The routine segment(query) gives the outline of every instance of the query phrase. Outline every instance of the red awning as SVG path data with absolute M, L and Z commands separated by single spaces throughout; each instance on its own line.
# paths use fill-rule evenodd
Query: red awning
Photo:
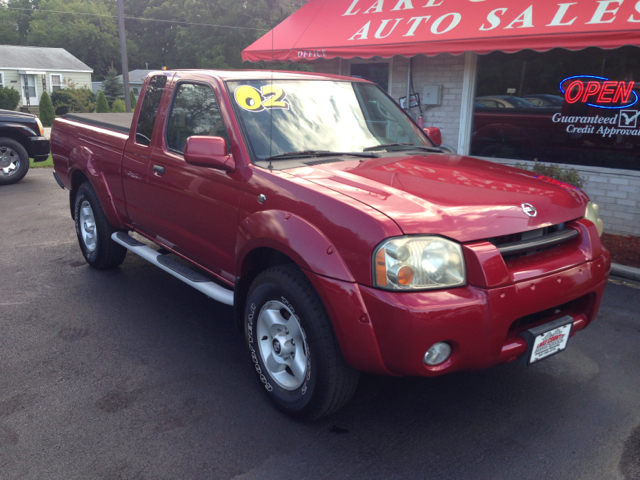
M 593 46 L 609 49 L 627 45 L 640 46 L 640 0 L 575 0 L 564 3 L 557 0 L 407 0 L 311 0 L 278 26 L 243 51 L 243 61 L 311 61 L 319 58 L 390 57 L 395 55 L 412 56 L 419 54 L 434 55 L 441 53 L 460 54 L 465 52 L 488 53 L 492 51 L 514 52 L 525 49 L 544 51 L 559 47 L 575 50 Z

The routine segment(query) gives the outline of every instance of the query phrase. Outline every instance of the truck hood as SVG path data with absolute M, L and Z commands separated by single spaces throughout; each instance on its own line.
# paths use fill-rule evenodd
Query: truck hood
M 9 121 L 7 122 L 13 121 L 22 122 L 29 121 L 35 123 L 35 115 L 23 112 L 13 111 L 6 110 L 0 109 L 0 121 Z
M 464 242 L 523 232 L 583 217 L 588 198 L 580 189 L 530 172 L 464 156 L 435 154 L 405 155 L 381 158 L 329 163 L 289 170 L 289 173 L 353 198 L 380 211 L 395 221 L 405 234 L 438 234 Z M 533 218 L 526 213 L 523 204 L 531 204 L 537 212 Z

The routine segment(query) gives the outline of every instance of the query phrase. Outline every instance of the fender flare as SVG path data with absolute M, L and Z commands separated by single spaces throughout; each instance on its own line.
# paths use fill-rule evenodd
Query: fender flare
M 269 210 L 254 213 L 240 222 L 237 243 L 236 272 L 242 274 L 244 260 L 250 252 L 257 248 L 265 247 L 277 250 L 291 258 L 301 268 L 319 275 L 349 282 L 356 282 L 346 263 L 330 240 L 316 227 L 306 220 L 299 217 L 294 214 L 279 210 Z
M 76 170 L 79 171 L 88 179 L 97 195 L 101 206 L 110 224 L 117 229 L 124 229 L 126 226 L 121 218 L 118 214 L 114 203 L 113 198 L 103 173 L 99 170 L 99 165 L 93 152 L 87 146 L 77 146 L 70 152 L 69 159 L 70 166 L 68 174 L 71 181 Z M 74 190 L 80 185 L 72 185 Z

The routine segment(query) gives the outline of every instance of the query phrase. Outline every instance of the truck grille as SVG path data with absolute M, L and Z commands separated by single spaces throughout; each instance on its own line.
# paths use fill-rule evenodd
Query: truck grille
M 558 318 L 568 315 L 576 318 L 580 315 L 584 315 L 586 318 L 590 318 L 592 314 L 596 299 L 594 293 L 590 293 L 564 304 L 528 315 L 516 319 L 511 325 L 509 329 L 508 337 L 512 338 L 526 330 L 534 327 L 548 323 Z
M 505 260 L 513 259 L 525 255 L 530 255 L 554 248 L 579 236 L 579 231 L 574 229 L 566 228 L 566 223 L 555 225 L 530 231 L 514 234 L 491 238 L 487 240 L 496 246 Z

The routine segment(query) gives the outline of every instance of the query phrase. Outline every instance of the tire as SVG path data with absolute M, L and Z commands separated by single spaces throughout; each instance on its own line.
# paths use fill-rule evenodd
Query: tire
M 25 149 L 21 144 L 14 140 L 6 138 L 0 138 L 0 185 L 6 185 L 19 182 L 27 174 L 29 167 L 29 158 Z
M 329 318 L 320 299 L 310 282 L 295 265 L 284 265 L 270 268 L 259 274 L 252 284 L 248 293 L 244 318 L 245 336 L 253 364 L 259 381 L 276 407 L 288 415 L 301 420 L 313 420 L 334 412 L 346 404 L 354 394 L 359 380 L 359 373 L 347 364 L 342 355 Z
M 112 240 L 111 235 L 116 231 L 109 223 L 102 209 L 95 191 L 89 182 L 85 182 L 79 188 L 75 198 L 74 213 L 76 231 L 82 254 L 89 265 L 97 269 L 109 269 L 119 266 L 125 259 L 127 249 Z

